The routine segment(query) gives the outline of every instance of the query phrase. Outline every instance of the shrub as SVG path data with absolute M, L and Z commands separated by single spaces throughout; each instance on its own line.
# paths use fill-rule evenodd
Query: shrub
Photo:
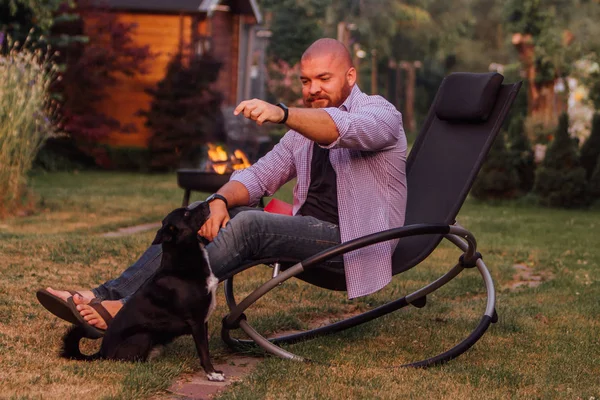
M 121 171 L 148 172 L 149 154 L 148 149 L 139 147 L 132 147 L 112 146 L 104 145 L 108 159 L 110 163 L 110 168 Z
M 507 138 L 507 146 L 509 157 L 516 170 L 519 181 L 518 185 L 520 192 L 524 194 L 529 192 L 533 188 L 535 176 L 535 169 L 534 154 L 529 140 L 525 132 L 524 125 L 524 117 L 521 115 L 515 115 L 511 120 L 508 127 Z
M 598 158 L 600 155 L 600 113 L 595 113 L 593 117 L 592 126 L 590 135 L 581 148 L 581 152 L 580 156 L 581 164 L 586 171 L 586 175 L 588 179 L 591 177 L 595 169 Z
M 525 119 L 524 125 L 524 129 L 528 138 L 531 143 L 536 144 L 548 145 L 554 138 L 554 131 L 556 128 L 546 126 L 540 118 L 531 116 Z
M 595 167 L 593 173 L 592 173 L 588 183 L 588 194 L 590 198 L 591 202 L 597 202 L 600 198 L 600 155 L 596 162 Z
M 62 171 L 73 171 L 78 170 L 91 169 L 96 167 L 96 163 L 94 159 L 80 150 L 76 145 L 72 138 L 65 135 L 53 137 L 48 139 L 38 153 L 32 168 L 51 172 Z
M 147 125 L 152 133 L 148 146 L 150 163 L 149 167 L 153 170 L 166 170 L 175 168 L 185 164 L 193 164 L 198 152 L 207 141 L 225 142 L 224 118 L 220 108 L 223 96 L 211 88 L 211 84 L 216 81 L 221 64 L 209 57 L 195 58 L 186 63 L 181 54 L 177 54 L 170 62 L 165 76 L 158 84 L 156 88 L 147 90 L 153 96 L 150 111 L 140 113 L 147 117 Z
M 27 176 L 38 151 L 46 138 L 50 136 L 53 130 L 51 119 L 55 114 L 49 98 L 48 89 L 57 70 L 41 50 L 31 51 L 25 46 L 19 50 L 19 44 L 15 43 L 10 52 L 5 56 L 0 55 L 0 125 L 0 212 L 5 213 L 13 211 L 20 206 L 27 193 Z
M 496 138 L 488 155 L 487 159 L 481 169 L 474 184 L 471 192 L 474 197 L 482 200 L 506 198 L 514 198 L 518 193 L 519 177 L 505 145 L 504 136 L 502 131 Z
M 554 140 L 550 145 L 543 161 L 537 170 L 535 176 L 534 193 L 539 196 L 540 204 L 553 207 L 570 208 L 581 207 L 588 204 L 588 197 L 586 191 L 586 171 L 580 164 L 575 143 L 568 134 L 568 114 L 564 113 L 559 117 L 559 123 Z

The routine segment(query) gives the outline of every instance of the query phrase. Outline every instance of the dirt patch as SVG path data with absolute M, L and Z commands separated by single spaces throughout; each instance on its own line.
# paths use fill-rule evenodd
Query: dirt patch
M 117 231 L 109 232 L 102 234 L 103 237 L 119 237 L 133 234 L 146 231 L 160 228 L 161 225 L 160 221 L 156 223 L 152 223 L 122 228 L 119 228 Z
M 516 271 L 513 275 L 513 279 L 504 285 L 503 288 L 511 290 L 515 290 L 522 287 L 534 288 L 546 281 L 553 279 L 554 275 L 548 271 L 540 271 L 532 267 L 525 264 L 515 264 L 512 268 Z
M 25 218 L 13 218 L 0 224 L 0 231 L 7 231 L 13 234 L 36 234 L 42 232 L 45 234 L 62 234 L 84 229 L 89 229 L 101 225 L 122 223 L 132 216 L 128 215 L 119 215 L 118 213 L 113 215 L 102 215 L 93 213 L 61 212 L 49 212 L 43 211 L 38 214 Z
M 169 395 L 167 395 L 166 399 L 176 400 L 179 399 L 188 399 L 192 400 L 209 399 L 219 392 L 223 390 L 229 385 L 242 379 L 253 371 L 262 358 L 257 358 L 242 356 L 235 356 L 228 359 L 223 363 L 214 364 L 216 370 L 224 371 L 226 382 L 209 382 L 203 370 L 201 370 L 193 374 L 180 377 L 168 390 Z M 156 398 L 165 399 L 165 397 L 161 396 Z

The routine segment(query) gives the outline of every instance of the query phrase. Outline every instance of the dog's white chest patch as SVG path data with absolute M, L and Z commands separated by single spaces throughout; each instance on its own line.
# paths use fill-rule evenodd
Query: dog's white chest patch
M 207 286 L 207 290 L 210 294 L 212 291 L 213 295 L 216 290 L 219 282 L 217 278 L 211 273 L 212 274 L 208 277 L 206 282 Z
M 212 313 L 216 308 L 216 290 L 218 286 L 219 281 L 214 275 L 210 266 L 210 262 L 208 256 L 208 254 L 204 246 L 201 246 L 201 249 L 206 262 L 210 273 L 206 281 L 207 293 L 211 296 L 211 300 L 207 314 L 205 320 L 206 323 Z

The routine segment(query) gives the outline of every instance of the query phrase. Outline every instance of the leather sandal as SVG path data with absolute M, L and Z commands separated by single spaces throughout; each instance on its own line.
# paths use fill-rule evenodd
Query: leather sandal
M 74 302 L 72 297 L 70 297 L 67 302 L 69 308 L 77 320 L 74 324 L 82 328 L 85 332 L 85 337 L 93 339 L 102 338 L 105 334 L 106 330 L 98 328 L 88 323 L 76 308 L 77 306 Z M 113 318 L 103 305 L 102 307 L 101 301 L 97 299 L 93 299 L 87 304 L 91 307 L 98 313 L 108 326 Z
M 54 315 L 66 321 L 75 324 L 79 324 L 78 319 L 74 316 L 72 311 L 69 307 L 66 301 L 52 294 L 45 289 L 41 289 L 36 292 L 36 296 L 40 304 L 50 312 Z M 67 290 L 72 296 L 79 293 L 75 291 Z

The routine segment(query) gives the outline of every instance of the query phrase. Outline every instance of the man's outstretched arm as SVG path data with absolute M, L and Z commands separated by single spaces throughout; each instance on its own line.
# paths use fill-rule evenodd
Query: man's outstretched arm
M 338 130 L 334 122 L 327 112 L 321 109 L 290 108 L 287 121 L 285 123 L 287 127 L 299 133 L 309 139 L 325 146 L 334 142 L 339 136 Z M 256 121 L 259 126 L 266 122 L 278 123 L 284 119 L 284 112 L 280 107 L 258 99 L 251 100 L 243 101 L 238 105 L 234 111 L 234 115 L 242 114 L 247 118 Z

